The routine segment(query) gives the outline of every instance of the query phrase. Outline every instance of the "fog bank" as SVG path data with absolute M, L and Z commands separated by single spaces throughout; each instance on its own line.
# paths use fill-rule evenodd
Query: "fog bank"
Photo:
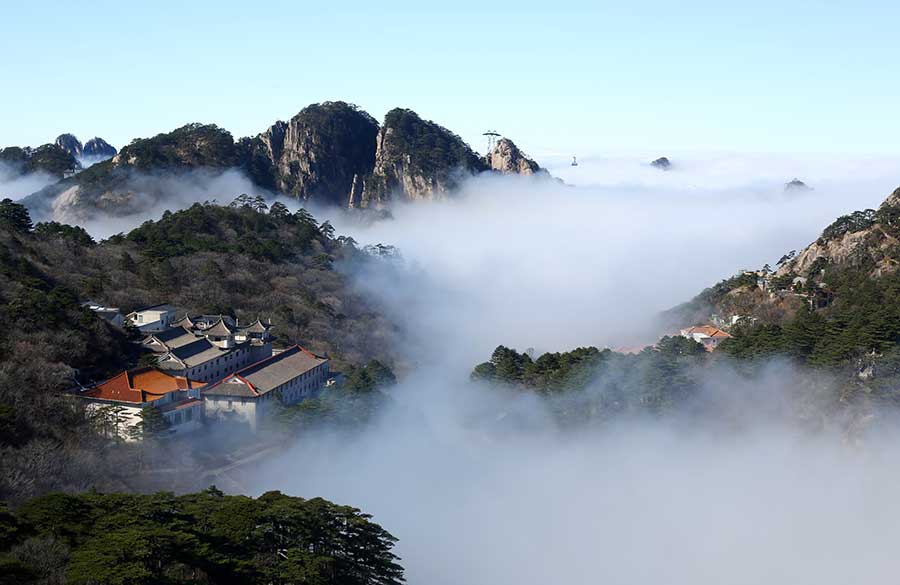
M 41 189 L 57 181 L 56 178 L 46 173 L 40 172 L 21 174 L 18 170 L 0 161 L 0 199 L 5 198 L 16 200 Z
M 759 267 L 809 243 L 841 213 L 878 205 L 900 180 L 891 168 L 856 180 L 851 169 L 816 182 L 814 191 L 784 193 L 781 180 L 757 182 L 746 174 L 740 184 L 689 183 L 652 169 L 652 181 L 610 181 L 603 166 L 579 165 L 583 181 L 577 188 L 519 178 L 480 177 L 469 182 L 454 200 L 395 207 L 394 220 L 363 226 L 340 214 L 332 218 L 339 230 L 362 242 L 399 245 L 405 262 L 395 269 L 355 274 L 358 285 L 379 300 L 392 319 L 404 326 L 408 337 L 399 352 L 413 367 L 391 394 L 395 401 L 378 423 L 360 435 L 306 434 L 284 455 L 261 466 L 250 486 L 257 491 L 276 489 L 303 496 L 322 496 L 361 507 L 400 539 L 398 548 L 410 582 L 433 584 L 649 583 L 706 584 L 806 583 L 819 585 L 887 582 L 900 565 L 892 544 L 900 534 L 900 509 L 892 502 L 900 481 L 895 415 L 866 405 L 839 411 L 829 381 L 775 362 L 751 380 L 725 366 L 709 370 L 691 413 L 671 418 L 629 416 L 579 429 L 559 429 L 548 405 L 532 395 L 469 383 L 467 373 L 499 344 L 540 352 L 589 345 L 620 347 L 655 340 L 654 315 L 745 267 Z

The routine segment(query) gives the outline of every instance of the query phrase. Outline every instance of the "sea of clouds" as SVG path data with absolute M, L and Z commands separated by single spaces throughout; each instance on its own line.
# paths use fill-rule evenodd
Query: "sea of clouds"
M 741 269 L 775 263 L 783 253 L 806 246 L 838 215 L 878 205 L 900 182 L 898 160 L 724 158 L 676 161 L 672 171 L 659 172 L 639 160 L 583 159 L 577 168 L 563 163 L 550 169 L 572 186 L 517 177 L 481 177 L 471 181 L 451 200 L 394 207 L 392 221 L 362 224 L 337 213 L 330 220 L 363 244 L 390 243 L 400 247 L 404 262 L 398 269 L 354 273 L 355 282 L 406 330 L 406 345 L 399 350 L 410 365 L 381 420 L 361 435 L 306 434 L 282 456 L 256 470 L 247 488 L 257 493 L 274 488 L 301 496 L 321 496 L 361 507 L 400 539 L 397 549 L 411 582 L 436 584 L 628 584 L 889 583 L 900 566 L 892 545 L 900 536 L 900 509 L 893 501 L 900 482 L 895 414 L 856 412 L 854 422 L 836 416 L 826 423 L 806 401 L 831 389 L 828 376 L 813 378 L 786 363 L 775 363 L 750 381 L 726 366 L 709 371 L 704 383 L 702 409 L 674 420 L 634 417 L 583 429 L 559 429 L 541 399 L 468 382 L 468 372 L 498 344 L 553 352 L 583 345 L 626 347 L 650 342 L 660 333 L 653 316 Z M 815 190 L 784 192 L 784 184 L 797 175 Z M 807 419 L 796 415 L 801 408 L 810 408 Z

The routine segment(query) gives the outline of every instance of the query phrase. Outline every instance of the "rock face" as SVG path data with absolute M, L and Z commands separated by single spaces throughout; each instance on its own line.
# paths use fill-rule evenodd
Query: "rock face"
M 56 145 L 64 150 L 77 159 L 77 158 L 81 156 L 83 151 L 83 145 L 73 134 L 65 133 L 58 136 L 55 141 Z
M 536 162 L 523 154 L 512 141 L 506 138 L 502 138 L 495 146 L 491 152 L 486 156 L 486 164 L 491 170 L 505 174 L 517 174 L 524 175 L 547 174 Z
M 114 157 L 117 153 L 117 150 L 103 139 L 98 137 L 94 137 L 83 144 L 82 154 L 86 157 L 92 157 L 105 159 Z
M 440 198 L 444 197 L 465 178 L 486 170 L 487 166 L 461 138 L 436 123 L 423 119 L 410 110 L 397 108 L 387 113 L 384 124 L 377 134 L 374 168 L 370 176 L 366 179 L 361 191 L 349 193 L 348 201 L 349 207 L 378 207 L 394 199 L 407 201 Z
M 303 200 L 311 200 L 334 205 L 347 205 L 348 194 L 355 188 L 361 188 L 362 177 L 370 173 L 374 166 L 378 125 L 372 117 L 355 106 L 342 102 L 327 102 L 308 106 L 288 122 L 278 121 L 266 131 L 253 139 L 242 141 L 244 165 L 249 175 L 259 184 Z
M 666 157 L 661 157 L 651 161 L 650 165 L 655 168 L 666 171 L 671 169 L 672 165 L 671 161 Z

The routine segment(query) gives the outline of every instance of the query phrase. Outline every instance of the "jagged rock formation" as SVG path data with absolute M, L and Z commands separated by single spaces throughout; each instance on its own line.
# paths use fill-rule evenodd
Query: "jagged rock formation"
M 34 149 L 27 147 L 9 147 L 0 149 L 0 161 L 15 171 L 24 174 L 36 172 L 43 172 L 61 178 L 76 172 L 81 168 L 74 156 L 56 144 L 46 144 Z
M 784 185 L 784 191 L 809 191 L 813 189 L 802 181 L 796 178 L 795 178 L 790 181 Z
M 441 198 L 458 185 L 462 179 L 488 169 L 486 163 L 458 136 L 432 121 L 424 120 L 411 110 L 399 108 L 389 111 L 377 136 L 374 169 L 357 195 L 350 189 L 349 207 L 379 206 L 393 199 L 414 200 Z
M 666 157 L 661 157 L 651 161 L 650 165 L 655 168 L 666 171 L 671 169 L 672 165 L 671 161 Z
M 524 155 L 512 141 L 506 138 L 502 138 L 497 143 L 491 152 L 487 155 L 485 160 L 486 164 L 491 170 L 505 174 L 517 174 L 524 175 L 547 174 L 547 171 L 543 169 L 533 160 Z
M 291 195 L 302 200 L 312 200 L 337 205 L 346 205 L 348 193 L 361 187 L 362 178 L 373 170 L 379 124 L 371 116 L 357 107 L 343 102 L 327 102 L 306 107 L 287 123 L 280 121 L 255 138 L 241 140 L 241 147 L 244 151 L 244 166 L 256 183 L 275 191 Z
M 117 149 L 103 139 L 98 137 L 95 137 L 84 143 L 82 151 L 83 156 L 88 157 L 93 157 L 105 159 L 114 157 L 117 153 Z
M 141 212 L 142 201 L 166 201 L 168 187 L 161 178 L 202 168 L 204 173 L 220 174 L 230 167 L 242 170 L 259 188 L 305 200 L 343 207 L 382 208 L 392 200 L 412 200 L 442 198 L 452 191 L 464 179 L 485 171 L 531 175 L 547 173 L 527 157 L 508 139 L 501 140 L 487 158 L 479 157 L 459 136 L 407 109 L 395 109 L 388 113 L 381 128 L 369 114 L 345 102 L 327 102 L 306 107 L 288 122 L 279 121 L 259 135 L 234 141 L 230 133 L 214 125 L 192 124 L 149 138 L 135 140 L 118 152 L 102 139 L 94 138 L 82 146 L 73 135 L 61 135 L 57 140 L 62 146 L 46 145 L 69 160 L 75 160 L 65 147 L 77 153 L 79 146 L 82 158 L 113 155 L 110 159 L 89 166 L 73 178 L 68 170 L 56 175 L 67 178 L 24 199 L 36 218 L 82 220 L 99 210 L 117 215 Z M 31 156 L 31 151 L 7 149 L 8 157 L 23 161 L 42 160 Z M 240 193 L 220 193 L 220 201 L 234 197 Z
M 86 168 L 92 165 L 117 155 L 117 150 L 101 138 L 95 137 L 83 144 L 79 140 L 77 137 L 69 133 L 65 133 L 58 136 L 55 141 L 56 145 L 68 153 L 77 160 L 81 167 Z
M 56 145 L 66 151 L 76 159 L 82 155 L 83 147 L 82 143 L 73 134 L 65 133 L 58 136 L 55 141 Z

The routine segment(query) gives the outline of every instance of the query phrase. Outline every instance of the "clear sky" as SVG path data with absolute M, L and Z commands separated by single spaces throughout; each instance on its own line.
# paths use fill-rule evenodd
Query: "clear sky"
M 117 146 L 194 121 L 213 122 L 239 136 L 255 134 L 313 102 L 340 99 L 356 103 L 380 119 L 392 106 L 408 107 L 452 129 L 482 150 L 482 131 L 495 128 L 534 154 L 626 151 L 670 154 L 685 151 L 900 153 L 900 37 L 897 33 L 900 10 L 895 2 L 764 0 L 743 3 L 642 0 L 638 2 L 544 1 L 360 2 L 191 1 L 115 2 L 90 1 L 3 2 L 0 6 L 0 145 L 39 145 L 68 130 L 84 140 L 98 134 Z

